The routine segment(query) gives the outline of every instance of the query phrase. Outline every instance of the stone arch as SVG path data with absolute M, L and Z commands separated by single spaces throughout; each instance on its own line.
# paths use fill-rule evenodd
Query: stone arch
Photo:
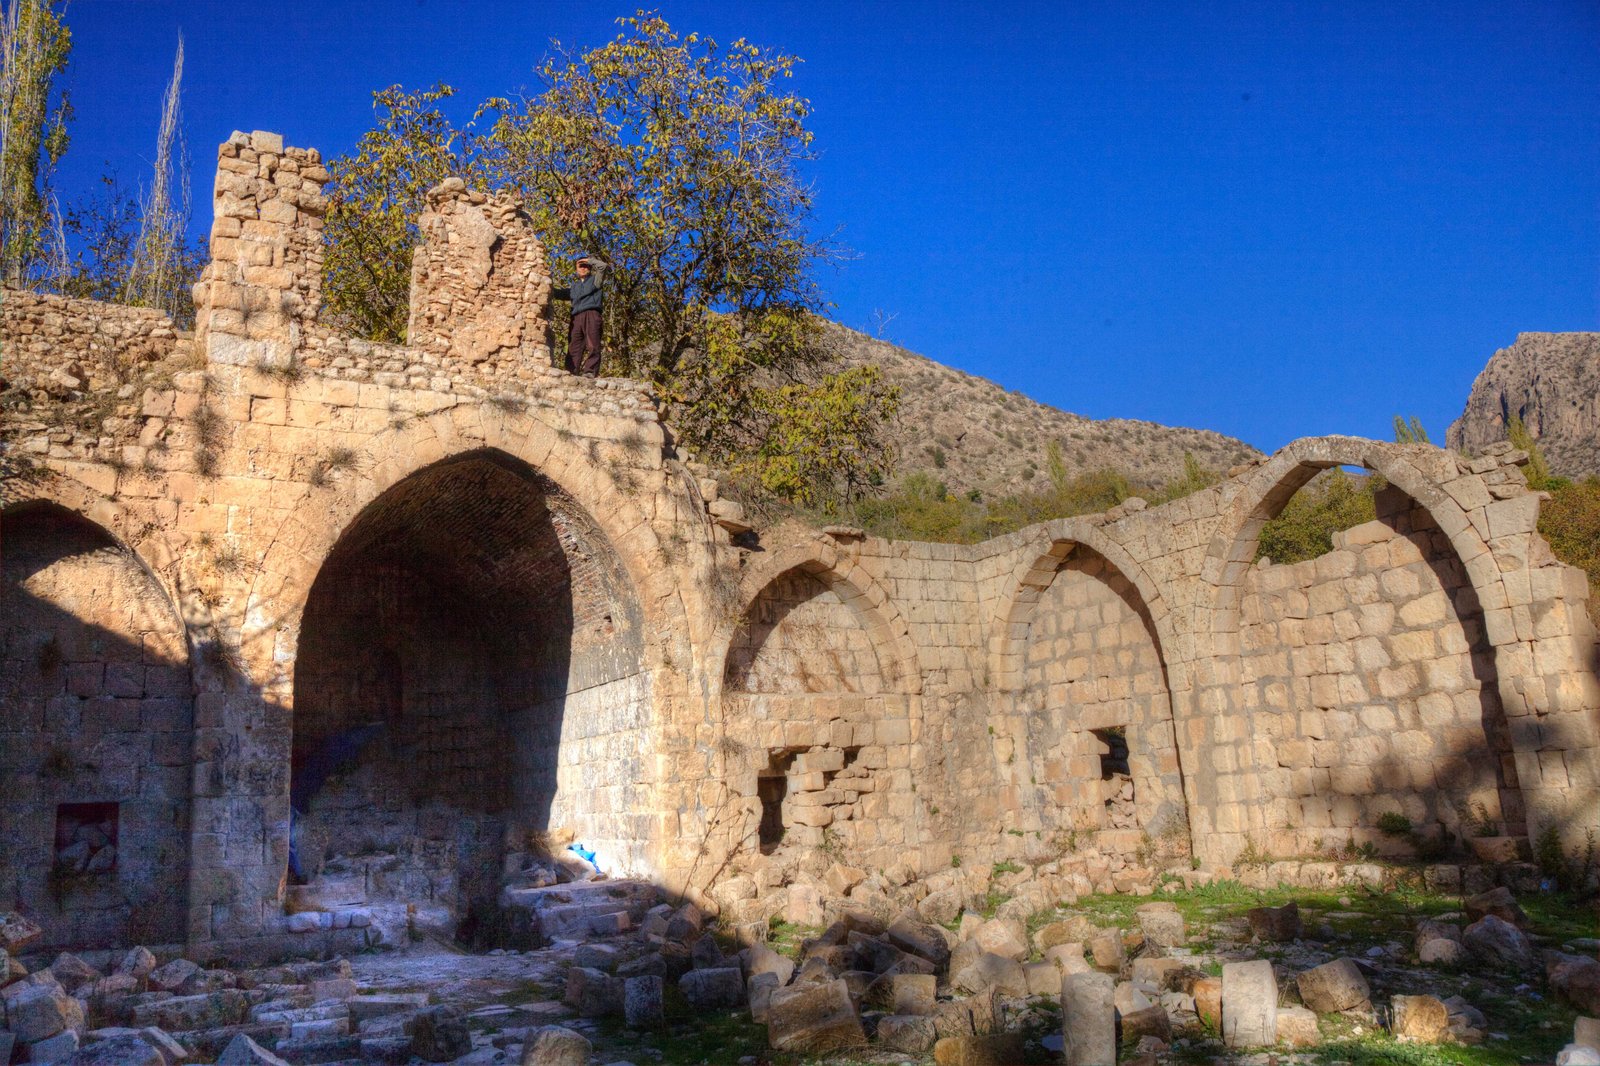
M 68 479 L 51 478 L 27 499 L 7 503 L 0 515 L 5 592 L 0 601 L 0 745 L 16 753 L 0 772 L 0 844 L 15 882 L 1 886 L 45 927 L 45 946 L 75 949 L 183 941 L 187 935 L 189 862 L 194 776 L 195 691 L 187 631 L 166 585 L 143 556 L 110 530 L 127 530 L 125 511 Z
M 648 519 L 603 464 L 588 457 L 573 434 L 561 432 L 533 414 L 483 404 L 459 406 L 417 417 L 372 438 L 355 461 L 351 473 L 320 489 L 307 486 L 300 498 L 287 501 L 287 514 L 273 534 L 250 590 L 241 652 L 260 677 L 264 690 L 286 698 L 287 679 L 278 664 L 293 663 L 299 618 L 319 568 L 345 528 L 362 509 L 408 475 L 451 455 L 486 449 L 506 454 L 550 480 L 599 521 L 638 593 L 652 639 L 647 645 L 647 667 L 690 660 L 686 612 L 671 566 Z M 660 427 L 640 425 L 641 435 L 650 429 L 659 441 Z
M 1019 684 L 1024 644 L 1038 598 L 1049 588 L 1066 557 L 1080 544 L 1100 555 L 1132 584 L 1148 615 L 1166 670 L 1182 670 L 1182 657 L 1174 661 L 1173 650 L 1180 646 L 1167 599 L 1138 562 L 1121 545 L 1105 535 L 1101 528 L 1078 518 L 1057 519 L 1035 527 L 1028 547 L 1021 552 L 1025 561 L 1014 571 L 995 619 L 990 658 L 994 689 L 1003 692 L 1014 691 Z
M 1375 828 L 1380 814 L 1400 813 L 1422 830 L 1464 835 L 1461 811 L 1484 811 L 1506 833 L 1524 832 L 1512 733 L 1504 714 L 1505 686 L 1498 663 L 1504 645 L 1485 622 L 1485 607 L 1507 602 L 1498 563 L 1479 527 L 1444 484 L 1459 477 L 1455 457 L 1430 447 L 1393 445 L 1344 437 L 1296 440 L 1251 474 L 1221 517 L 1204 566 L 1211 602 L 1200 605 L 1197 629 L 1209 640 L 1197 664 L 1195 717 L 1184 730 L 1194 747 L 1196 819 L 1218 834 L 1220 856 L 1235 854 L 1247 839 L 1267 854 L 1307 853 L 1351 842 L 1390 851 L 1410 846 Z M 1336 537 L 1335 550 L 1315 560 L 1263 570 L 1253 564 L 1259 532 L 1316 473 L 1338 466 L 1358 466 L 1383 476 L 1391 488 L 1380 494 L 1380 518 Z
M 814 577 L 863 618 L 864 628 L 874 650 L 886 688 L 909 695 L 922 691 L 922 677 L 918 658 L 909 637 L 909 627 L 879 583 L 867 571 L 828 543 L 808 542 L 784 547 L 767 556 L 745 574 L 739 585 L 738 610 L 730 621 L 721 627 L 707 662 L 713 665 L 712 675 L 719 695 L 727 674 L 729 648 L 757 599 L 778 579 L 789 572 L 800 572 Z
M 1169 674 L 1169 612 L 1164 598 L 1135 560 L 1096 526 L 1071 518 L 1046 524 L 1027 547 L 997 617 L 991 667 L 1001 702 L 997 710 L 995 752 L 1002 775 L 1026 801 L 1025 828 L 1052 837 L 1086 831 L 1117 862 L 1154 839 L 1174 857 L 1188 852 L 1189 837 L 1183 776 L 1174 729 L 1173 694 Z
M 724 775 L 735 794 L 747 798 L 730 843 L 742 848 L 817 847 L 831 834 L 863 862 L 888 861 L 918 841 L 910 774 L 919 750 L 921 672 L 903 619 L 881 588 L 856 562 L 827 544 L 808 541 L 773 552 L 741 582 L 738 618 L 723 630 L 712 657 L 724 736 Z
M 294 672 L 306 607 L 319 574 L 344 533 L 367 507 L 412 475 L 447 459 L 469 453 L 492 454 L 539 476 L 587 516 L 616 559 L 641 617 L 642 669 L 648 680 L 648 709 L 639 748 L 642 752 L 663 751 L 661 733 L 681 694 L 680 664 L 694 661 L 677 576 L 646 516 L 602 461 L 588 453 L 585 439 L 557 429 L 531 413 L 482 404 L 458 406 L 410 419 L 369 440 L 346 469 L 324 487 L 303 486 L 286 492 L 279 506 L 281 516 L 250 584 L 240 635 L 240 657 L 283 749 L 269 753 L 284 768 L 276 786 L 258 797 L 271 825 L 289 825 L 289 738 L 294 709 Z M 636 792 L 637 829 L 622 862 L 627 869 L 670 876 L 667 821 L 676 818 L 675 803 L 658 799 L 656 792 L 676 771 L 645 759 L 648 780 Z M 281 894 L 289 848 L 287 835 L 273 843 L 268 864 L 252 873 L 269 899 L 276 883 Z M 225 736 L 239 737 L 259 710 L 231 703 L 226 720 L 217 724 Z M 635 449 L 660 443 L 660 427 L 640 423 Z
M 550 834 L 567 832 L 599 854 L 602 868 L 614 874 L 642 872 L 652 828 L 647 736 L 651 720 L 649 679 L 643 668 L 644 623 L 638 598 L 603 530 L 577 502 L 527 465 L 492 448 L 450 454 L 400 480 L 360 511 L 330 551 L 306 601 L 294 671 L 290 800 L 295 829 L 289 865 L 296 902 L 323 903 L 345 883 L 361 884 L 377 914 L 484 942 L 504 887 L 517 885 Z M 412 882 L 430 885 L 427 901 L 415 899 Z

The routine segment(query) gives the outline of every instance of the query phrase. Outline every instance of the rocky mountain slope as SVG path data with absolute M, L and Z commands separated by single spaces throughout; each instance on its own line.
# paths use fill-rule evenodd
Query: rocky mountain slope
M 1489 444 L 1506 438 L 1505 424 L 1512 415 L 1519 416 L 1540 445 L 1553 471 L 1568 476 L 1600 474 L 1600 332 L 1520 333 L 1512 346 L 1497 351 L 1476 379 L 1461 417 L 1448 428 L 1448 447 L 1476 452 Z
M 1115 467 L 1138 484 L 1158 485 L 1182 476 L 1186 451 L 1207 468 L 1221 471 L 1262 454 L 1243 442 L 1215 432 L 1127 419 L 1092 419 L 1041 404 L 1017 392 L 844 327 L 830 324 L 831 339 L 844 359 L 852 363 L 870 363 L 881 368 L 887 380 L 901 388 L 901 407 L 888 433 L 898 455 L 897 472 L 930 471 L 960 495 L 976 488 L 989 498 L 1040 488 L 1047 483 L 1047 443 L 1056 440 L 1071 474 Z

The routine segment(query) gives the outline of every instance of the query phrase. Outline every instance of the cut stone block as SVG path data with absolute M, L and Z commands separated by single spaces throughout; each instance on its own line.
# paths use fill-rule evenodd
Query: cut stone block
M 1222 1029 L 1225 1046 L 1237 1048 L 1267 1046 L 1276 1043 L 1277 986 L 1271 962 L 1266 960 L 1224 963 L 1221 984 Z
M 1319 1014 L 1336 1012 L 1358 1008 L 1370 1004 L 1370 985 L 1354 961 L 1347 958 L 1336 960 L 1301 973 L 1297 979 L 1298 990 L 1305 1006 Z
M 662 1023 L 664 1015 L 663 999 L 664 983 L 660 977 L 648 975 L 626 979 L 624 983 L 624 1015 L 626 1023 L 630 1028 L 640 1029 L 657 1027 Z
M 522 1066 L 588 1066 L 593 1045 L 586 1037 L 570 1029 L 559 1026 L 545 1026 L 530 1032 L 524 1043 L 521 1061 Z
M 862 1046 L 866 1043 L 865 1035 L 851 1001 L 846 983 L 842 979 L 797 985 L 773 991 L 768 1008 L 769 1045 L 776 1050 L 815 1053 Z
M 1062 989 L 1063 1031 L 1066 1064 L 1070 1066 L 1116 1066 L 1116 1021 L 1114 1003 L 1115 979 L 1108 973 L 1086 972 L 1065 976 Z

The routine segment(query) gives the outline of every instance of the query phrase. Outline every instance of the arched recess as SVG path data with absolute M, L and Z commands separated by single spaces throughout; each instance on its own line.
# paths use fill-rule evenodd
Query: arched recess
M 644 665 L 645 617 L 638 596 L 613 544 L 585 508 L 548 477 L 501 451 L 480 449 L 440 459 L 393 484 L 358 513 L 326 557 L 301 617 L 294 677 L 290 796 L 295 828 L 290 863 L 294 894 L 329 900 L 359 885 L 380 916 L 452 931 L 491 912 L 505 883 L 515 884 L 551 832 L 566 831 L 598 852 L 602 867 L 614 875 L 647 870 L 653 818 L 650 772 L 651 691 Z
M 1525 824 L 1511 733 L 1483 604 L 1506 602 L 1498 566 L 1477 528 L 1440 481 L 1455 476 L 1455 459 L 1435 449 L 1334 437 L 1296 441 L 1272 457 L 1248 481 L 1224 516 L 1210 549 L 1207 576 L 1216 584 L 1211 609 L 1199 627 L 1211 640 L 1197 667 L 1197 716 L 1186 729 L 1198 752 L 1192 789 L 1198 830 L 1203 823 L 1221 858 L 1231 858 L 1249 842 L 1266 854 L 1308 854 L 1370 844 L 1382 851 L 1406 851 L 1411 843 L 1376 828 L 1383 815 L 1403 815 L 1418 832 L 1448 841 L 1488 831 L 1521 837 Z M 1335 536 L 1335 550 L 1313 560 L 1287 565 L 1256 565 L 1258 533 L 1315 474 L 1335 466 L 1359 466 L 1385 479 L 1376 520 Z
M 186 940 L 194 743 L 194 690 L 185 630 L 165 589 L 143 560 L 99 523 L 53 501 L 37 500 L 8 505 L 0 515 L 0 572 L 0 708 L 0 747 L 9 753 L 0 766 L 0 852 L 8 856 L 0 889 L 44 926 L 44 947 L 107 948 L 133 943 L 172 944 Z M 114 506 L 79 493 L 98 517 L 117 517 Z M 51 486 L 53 496 L 71 499 L 72 485 L 59 480 Z
M 718 643 L 723 663 L 720 684 L 726 777 L 735 792 L 750 801 L 731 835 L 745 849 L 805 851 L 831 841 L 849 849 L 859 863 L 904 861 L 906 848 L 920 844 L 912 775 L 921 730 L 920 673 L 903 621 L 870 575 L 825 546 L 800 545 L 777 553 L 743 581 L 739 618 Z
M 1173 701 L 1163 632 L 1168 620 L 1166 602 L 1135 561 L 1116 544 L 1085 523 L 1052 523 L 1044 535 L 1054 538 L 1036 548 L 1020 571 L 1000 612 L 994 670 L 1001 705 L 996 712 L 996 754 L 1004 776 L 1023 797 L 1025 827 L 1053 840 L 1076 839 L 1084 832 L 1108 855 L 1124 857 L 1153 844 L 1175 858 L 1190 848 L 1183 774 L 1173 722 Z

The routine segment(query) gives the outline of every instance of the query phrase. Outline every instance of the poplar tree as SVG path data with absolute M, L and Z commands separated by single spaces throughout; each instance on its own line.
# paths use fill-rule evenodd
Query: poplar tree
M 14 0 L 0 11 L 0 279 L 13 286 L 29 283 L 51 260 L 52 238 L 60 239 L 59 216 L 52 212 L 51 176 L 68 143 L 67 124 L 72 112 L 66 92 L 57 88 L 57 80 L 66 68 L 72 39 L 57 7 L 48 0 Z

